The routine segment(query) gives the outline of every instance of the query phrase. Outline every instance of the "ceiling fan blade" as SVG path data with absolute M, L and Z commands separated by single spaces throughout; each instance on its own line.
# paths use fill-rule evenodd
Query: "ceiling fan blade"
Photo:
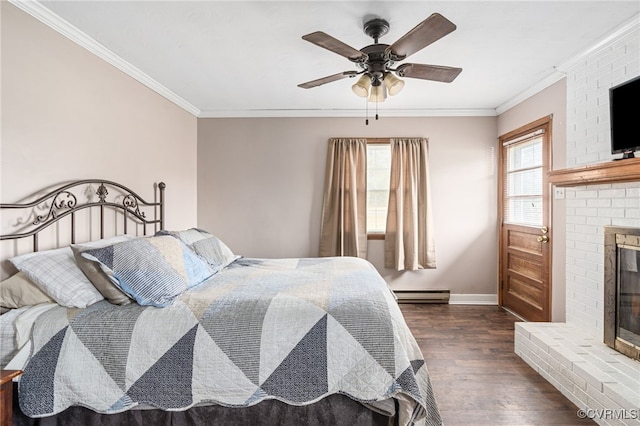
M 414 64 L 409 63 L 400 65 L 395 72 L 401 77 L 415 78 L 450 83 L 461 73 L 462 68 L 457 68 L 444 66 L 420 64 Z
M 308 89 L 345 78 L 348 77 L 354 77 L 359 73 L 355 71 L 345 71 L 340 73 L 329 76 L 307 82 L 298 85 L 298 87 Z
M 411 30 L 386 49 L 387 53 L 391 53 L 401 60 L 431 44 L 439 39 L 452 32 L 458 27 L 443 16 L 437 13 L 434 13 Z
M 367 55 L 323 32 L 319 31 L 302 36 L 303 39 L 340 55 L 354 62 L 366 61 Z

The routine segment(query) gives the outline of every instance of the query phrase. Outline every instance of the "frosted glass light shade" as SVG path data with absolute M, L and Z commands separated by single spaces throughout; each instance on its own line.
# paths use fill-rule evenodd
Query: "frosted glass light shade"
M 405 82 L 397 77 L 393 74 L 389 72 L 385 73 L 383 82 L 387 89 L 390 96 L 392 96 L 400 92 L 404 86 Z
M 371 79 L 368 74 L 363 74 L 353 86 L 352 84 L 352 91 L 357 95 L 361 97 L 367 97 L 369 94 L 369 89 L 371 85 Z
M 385 86 L 381 84 L 380 85 L 371 87 L 371 92 L 369 98 L 369 102 L 384 102 L 387 96 L 387 90 Z

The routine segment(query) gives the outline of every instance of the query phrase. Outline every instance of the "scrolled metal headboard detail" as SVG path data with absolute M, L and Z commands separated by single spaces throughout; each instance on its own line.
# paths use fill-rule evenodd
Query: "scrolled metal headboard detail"
M 143 227 L 143 233 L 147 236 L 147 225 L 153 225 L 155 230 L 164 229 L 164 191 L 166 187 L 165 183 L 161 182 L 156 185 L 157 192 L 157 199 L 152 202 L 147 201 L 126 186 L 109 180 L 93 179 L 86 179 L 72 182 L 59 187 L 30 202 L 10 204 L 0 204 L 0 210 L 9 209 L 22 209 L 27 211 L 27 219 L 18 219 L 16 225 L 22 227 L 19 232 L 0 235 L 0 240 L 14 240 L 33 236 L 33 250 L 38 251 L 38 233 L 59 221 L 64 217 L 71 216 L 71 242 L 75 244 L 76 234 L 76 213 L 82 210 L 94 208 L 100 209 L 100 237 L 104 238 L 104 227 L 105 223 L 104 214 L 106 208 L 124 213 L 123 226 L 126 235 L 129 220 L 135 218 Z M 79 202 L 77 192 L 85 186 L 83 194 L 86 199 Z M 152 218 L 148 218 L 144 208 L 154 213 Z M 115 195 L 110 198 L 110 188 Z M 97 185 L 97 190 L 93 190 L 93 185 Z

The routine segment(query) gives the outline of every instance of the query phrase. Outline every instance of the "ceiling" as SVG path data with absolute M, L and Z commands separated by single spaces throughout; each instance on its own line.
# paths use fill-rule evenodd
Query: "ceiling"
M 63 33 L 199 117 L 292 116 L 361 116 L 366 105 L 364 99 L 353 94 L 350 87 L 356 81 L 348 78 L 310 89 L 296 87 L 300 83 L 357 68 L 345 58 L 301 39 L 302 35 L 321 30 L 357 49 L 374 42 L 361 30 L 365 19 L 373 16 L 387 19 L 391 26 L 389 33 L 380 39 L 381 43 L 391 44 L 432 13 L 438 12 L 457 25 L 457 30 L 411 56 L 405 62 L 445 65 L 464 68 L 459 77 L 451 84 L 407 78 L 404 90 L 379 105 L 380 115 L 494 115 L 560 78 L 562 71 L 611 35 L 637 23 L 640 1 L 360 1 L 55 1 L 23 2 L 11 0 L 15 4 Z

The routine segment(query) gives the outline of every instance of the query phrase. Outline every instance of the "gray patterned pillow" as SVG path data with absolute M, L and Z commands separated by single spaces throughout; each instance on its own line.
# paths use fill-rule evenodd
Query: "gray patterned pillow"
M 155 237 L 140 238 L 101 248 L 83 251 L 80 256 L 95 262 L 117 287 L 140 304 L 161 307 L 171 305 L 177 296 L 186 290 L 200 284 L 213 275 L 213 271 L 205 261 L 197 256 L 183 243 L 179 240 L 170 236 L 153 236 Z
M 127 294 L 120 290 L 108 275 L 103 271 L 98 262 L 96 262 L 82 256 L 84 251 L 95 249 L 95 247 L 89 247 L 81 245 L 72 245 L 71 247 L 75 259 L 78 266 L 93 285 L 110 303 L 117 305 L 126 305 L 133 301 Z

